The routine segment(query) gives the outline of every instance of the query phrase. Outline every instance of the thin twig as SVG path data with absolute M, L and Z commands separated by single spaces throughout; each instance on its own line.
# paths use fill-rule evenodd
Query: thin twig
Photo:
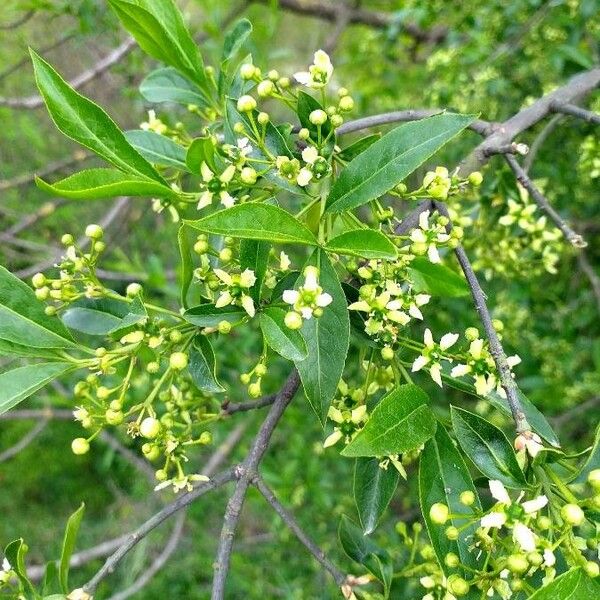
M 38 435 L 45 429 L 48 423 L 48 420 L 41 420 L 32 427 L 18 442 L 11 447 L 0 453 L 0 463 L 5 462 L 9 460 L 18 454 L 33 442 Z
M 553 208 L 545 197 L 535 185 L 513 155 L 505 154 L 504 157 L 514 174 L 519 183 L 527 190 L 534 201 L 538 206 L 554 223 L 572 245 L 579 248 L 585 248 L 587 244 L 581 235 L 577 234 L 562 218 L 557 211 Z
M 600 125 L 600 114 L 579 107 L 569 103 L 552 103 L 551 108 L 555 112 L 576 117 L 590 123 Z
M 592 266 L 589 262 L 585 253 L 582 251 L 578 253 L 577 258 L 579 266 L 590 282 L 599 312 L 600 312 L 600 278 Z
M 222 404 L 221 411 L 221 415 L 230 415 L 239 412 L 247 411 L 262 408 L 271 405 L 275 400 L 278 394 L 269 394 L 257 400 L 240 402 L 238 403 L 231 403 L 227 401 Z
M 399 224 L 395 227 L 394 232 L 397 235 L 405 235 L 418 225 L 420 214 L 433 208 L 433 204 L 431 199 L 425 199 L 418 204 L 412 211 L 405 216 Z
M 540 133 L 535 139 L 531 145 L 529 151 L 525 157 L 523 163 L 523 168 L 526 173 L 529 173 L 534 160 L 543 144 L 557 126 L 563 119 L 563 115 L 555 115 L 549 120 Z
M 260 476 L 256 476 L 252 482 L 254 485 L 284 522 L 289 529 L 295 534 L 298 539 L 307 549 L 325 570 L 331 574 L 337 584 L 341 586 L 346 580 L 346 575 L 337 567 L 331 562 L 325 554 L 307 535 L 291 513 L 282 505 L 271 490 Z

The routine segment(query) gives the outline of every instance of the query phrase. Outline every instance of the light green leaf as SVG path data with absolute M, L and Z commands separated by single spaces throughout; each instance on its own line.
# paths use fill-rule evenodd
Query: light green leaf
M 186 164 L 190 172 L 196 174 L 200 174 L 202 162 L 206 162 L 214 172 L 218 169 L 214 163 L 214 144 L 209 137 L 201 137 L 193 140 L 187 150 L 186 157 Z
M 154 164 L 168 167 L 172 167 L 184 171 L 189 171 L 186 162 L 186 149 L 169 138 L 152 131 L 138 130 L 130 130 L 125 132 L 125 137 L 132 145 L 145 159 Z
M 340 212 L 350 210 L 382 195 L 398 184 L 449 141 L 474 121 L 474 116 L 446 113 L 398 126 L 371 145 L 348 164 L 341 172 L 330 192 L 327 202 L 327 210 L 331 212 Z
M 480 502 L 467 467 L 444 427 L 438 424 L 435 436 L 426 443 L 420 459 L 419 474 L 419 495 L 421 509 L 433 548 L 443 571 L 447 575 L 462 569 L 449 568 L 444 561 L 447 554 L 451 551 L 460 557 L 460 563 L 476 569 L 480 562 L 477 558 L 478 552 L 469 550 L 478 522 L 464 528 L 464 518 L 450 518 L 450 524 L 460 529 L 459 537 L 456 541 L 448 539 L 445 533 L 446 527 L 432 522 L 429 514 L 431 506 L 436 503 L 442 503 L 448 506 L 451 514 L 456 515 L 464 514 L 467 519 L 472 519 L 472 508 L 481 510 Z M 472 507 L 467 507 L 460 502 L 460 494 L 464 491 L 472 491 L 477 499 Z M 470 580 L 470 573 L 466 572 L 465 577 Z
M 427 259 L 423 257 L 418 257 L 412 260 L 408 269 L 417 292 L 425 292 L 434 296 L 449 297 L 457 297 L 466 295 L 470 293 L 469 287 L 465 279 L 461 276 L 447 267 L 441 264 L 432 263 Z
M 3 414 L 37 391 L 51 381 L 66 373 L 74 368 L 72 363 L 60 362 L 52 362 L 50 363 L 40 363 L 25 366 L 6 371 L 0 374 L 0 414 Z
M 185 311 L 182 315 L 186 321 L 201 327 L 216 327 L 222 321 L 227 321 L 231 323 L 237 323 L 249 315 L 241 308 L 236 306 L 227 306 L 220 308 L 216 308 L 214 304 L 201 304 Z
M 308 353 L 306 343 L 299 331 L 289 329 L 284 322 L 286 311 L 278 307 L 269 307 L 259 314 L 259 322 L 265 341 L 270 348 L 285 358 L 292 361 L 301 361 L 305 359 Z
M 517 461 L 513 448 L 503 432 L 487 420 L 466 410 L 451 406 L 451 416 L 453 428 L 457 439 L 464 452 L 480 471 L 489 479 L 501 480 L 507 487 L 521 489 L 527 485 L 523 472 Z
M 301 379 L 306 397 L 323 425 L 329 408 L 337 389 L 344 367 L 349 345 L 350 326 L 346 300 L 337 275 L 325 252 L 317 249 L 306 264 L 315 265 L 319 270 L 319 285 L 334 298 L 332 303 L 324 309 L 322 316 L 304 321 L 302 333 L 307 345 L 308 355 L 304 360 L 295 362 Z
M 59 579 L 62 590 L 66 595 L 70 590 L 68 584 L 68 577 L 71 557 L 75 546 L 76 539 L 84 512 L 85 506 L 83 502 L 78 509 L 68 519 L 63 540 L 59 568 Z
M 197 388 L 206 393 L 218 393 L 226 391 L 218 380 L 216 373 L 216 364 L 215 355 L 211 343 L 205 335 L 200 334 L 195 336 L 190 350 L 190 359 L 188 369 L 192 379 Z
M 179 227 L 178 234 L 178 244 L 181 262 L 181 278 L 180 299 L 181 303 L 184 308 L 189 308 L 188 299 L 188 294 L 193 278 L 193 266 L 191 250 L 191 245 L 188 234 L 188 227 L 187 229 L 184 223 Z
M 265 203 L 247 202 L 220 211 L 198 220 L 185 222 L 190 226 L 203 232 L 246 239 L 262 240 L 279 243 L 295 243 L 309 245 L 316 245 L 317 241 L 311 231 L 289 213 L 279 207 Z
M 120 196 L 134 196 L 172 198 L 177 199 L 177 194 L 168 186 L 157 182 L 120 171 L 116 169 L 102 168 L 95 168 L 81 171 L 53 184 L 48 183 L 37 177 L 35 181 L 39 188 L 49 193 L 69 199 L 96 199 Z
M 597 426 L 594 443 L 589 456 L 581 468 L 577 476 L 573 479 L 573 483 L 585 483 L 590 472 L 596 469 L 600 469 L 600 425 Z
M 203 91 L 189 79 L 180 73 L 174 67 L 167 67 L 158 69 L 150 73 L 141 83 L 139 89 L 142 96 L 148 101 L 153 103 L 172 102 L 186 106 L 192 104 L 203 107 L 209 104 Z
M 426 393 L 416 385 L 407 384 L 398 387 L 387 394 L 376 406 L 362 430 L 358 434 L 343 450 L 341 454 L 349 457 L 372 456 L 385 456 L 403 453 L 416 449 L 433 436 L 436 430 L 436 420 L 428 404 L 429 399 Z
M 123 133 L 111 118 L 97 105 L 77 92 L 44 60 L 30 49 L 37 84 L 51 117 L 61 132 L 94 152 L 122 171 L 158 182 L 166 186 L 166 182 L 146 160 L 128 143 Z
M 370 146 L 382 137 L 381 133 L 375 133 L 362 138 L 342 149 L 339 155 L 340 158 L 348 162 L 355 158 L 358 155 L 363 152 Z
M 397 250 L 393 243 L 381 232 L 371 229 L 357 229 L 355 230 L 347 231 L 339 235 L 328 241 L 324 248 L 328 251 L 342 254 L 346 254 L 369 259 L 393 259 L 397 257 Z
M 590 578 L 579 568 L 573 568 L 558 577 L 548 585 L 543 587 L 530 596 L 528 600 L 591 600 L 600 597 L 600 586 L 597 582 Z
M 378 522 L 385 511 L 396 489 L 400 476 L 398 470 L 391 465 L 384 469 L 380 467 L 380 458 L 357 458 L 355 466 L 353 492 L 360 520 L 365 536 L 375 530 Z
M 223 62 L 227 61 L 232 58 L 235 53 L 240 49 L 252 31 L 252 25 L 248 19 L 243 18 L 239 20 L 227 34 L 225 35 L 221 60 Z
M 256 280 L 255 284 L 250 288 L 249 293 L 257 306 L 261 296 L 261 289 L 266 274 L 271 246 L 268 242 L 263 242 L 252 240 L 242 239 L 240 243 L 240 249 L 239 254 L 241 271 L 247 269 L 251 269 L 254 273 Z
M 20 582 L 30 594 L 30 597 L 35 597 L 35 590 L 27 575 L 24 557 L 29 549 L 22 538 L 10 542 L 4 550 L 4 555 L 10 564 L 12 569 L 16 574 Z
M 56 317 L 50 317 L 45 314 L 43 303 L 37 299 L 33 290 L 3 267 L 0 265 L 0 339 L 20 345 L 41 348 L 72 348 L 76 346 L 71 335 L 68 331 Z

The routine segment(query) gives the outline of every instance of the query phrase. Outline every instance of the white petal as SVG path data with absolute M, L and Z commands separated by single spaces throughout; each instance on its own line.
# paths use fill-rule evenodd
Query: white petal
M 469 352 L 473 358 L 477 359 L 481 358 L 482 351 L 483 347 L 483 339 L 477 339 L 472 341 L 469 348 Z
M 220 295 L 215 304 L 215 308 L 220 308 L 228 305 L 231 304 L 232 300 L 231 294 L 227 291 L 223 291 Z
M 316 305 L 319 307 L 325 307 L 329 305 L 332 301 L 333 299 L 331 295 L 327 293 L 322 293 L 317 296 L 316 301 Z
M 533 438 L 527 439 L 525 443 L 528 454 L 534 459 L 543 448 L 543 445 L 538 435 L 538 440 Z
M 499 502 L 503 504 L 509 505 L 511 504 L 511 500 L 505 487 L 501 481 L 497 480 L 489 480 L 489 487 L 492 497 Z
M 536 547 L 535 535 L 527 526 L 522 523 L 518 522 L 513 526 L 513 538 L 519 545 L 523 551 L 527 552 L 531 552 L 535 551 Z
M 250 317 L 254 317 L 255 315 L 255 308 L 253 299 L 249 296 L 245 295 L 243 295 L 241 299 L 241 302 L 242 306 L 246 312 Z
M 342 432 L 338 430 L 335 430 L 334 432 L 327 437 L 323 444 L 323 448 L 327 448 L 336 444 L 343 436 Z
M 411 241 L 415 243 L 424 243 L 428 240 L 424 232 L 420 229 L 416 229 L 411 232 L 410 237 Z
M 201 165 L 200 169 L 203 180 L 203 181 L 207 182 L 211 181 L 214 177 L 214 174 L 209 167 L 206 162 L 202 162 Z
M 416 305 L 417 304 L 410 304 L 408 313 L 414 318 L 418 319 L 423 320 L 423 316 L 421 311 L 420 310 Z
M 222 205 L 223 205 L 227 208 L 231 208 L 235 203 L 235 198 L 234 198 L 226 191 L 221 191 L 219 195 L 220 195 L 220 200 Z
M 548 504 L 548 499 L 545 495 L 541 495 L 536 498 L 532 500 L 524 502 L 521 505 L 526 513 L 529 514 L 537 512 Z
M 281 251 L 280 256 L 280 269 L 284 271 L 289 269 L 291 262 L 288 255 L 283 251 Z
M 430 262 L 435 263 L 440 263 L 441 259 L 438 251 L 437 248 L 434 244 L 430 244 L 427 252 Z
M 385 304 L 385 308 L 388 310 L 399 310 L 402 308 L 402 304 L 403 304 L 401 300 L 394 300 L 390 301 Z
M 412 368 L 412 372 L 416 372 L 420 370 L 429 362 L 429 358 L 421 355 L 421 356 L 417 357 L 413 363 Z
M 544 560 L 544 566 L 547 567 L 552 567 L 556 564 L 556 559 L 554 554 L 549 548 L 545 549 L 543 554 Z
M 489 389 L 488 383 L 484 375 L 478 374 L 475 378 L 474 384 L 476 393 L 480 396 L 484 396 L 488 393 Z
M 305 282 L 303 288 L 309 291 L 315 291 L 318 287 L 318 269 L 313 266 L 309 266 L 304 269 Z
M 341 423 L 345 420 L 344 419 L 342 412 L 334 406 L 330 406 L 329 410 L 328 411 L 328 418 L 337 423 Z
M 297 184 L 302 187 L 306 186 L 312 179 L 313 175 L 310 170 L 306 168 L 302 168 L 298 174 L 297 179 Z
M 198 202 L 197 207 L 198 210 L 210 205 L 212 202 L 213 196 L 212 192 L 208 191 L 204 191 L 201 195 Z
M 496 512 L 492 511 L 481 518 L 481 526 L 491 528 L 489 527 L 500 528 L 506 523 L 507 518 L 505 514 L 501 512 Z
M 249 288 L 253 286 L 256 282 L 256 277 L 254 271 L 251 269 L 247 268 L 240 274 L 240 285 L 243 287 Z
M 221 281 L 227 285 L 231 285 L 232 283 L 232 279 L 229 273 L 226 272 L 221 269 L 214 269 L 215 274 Z
M 454 377 L 460 377 L 470 372 L 471 368 L 469 365 L 463 364 L 459 364 L 452 368 L 451 372 L 451 376 Z
M 387 313 L 387 319 L 394 322 L 402 325 L 406 325 L 410 321 L 410 317 L 406 313 L 402 311 L 392 310 Z
M 429 225 L 428 221 L 429 217 L 429 211 L 423 211 L 419 216 L 419 227 L 423 230 L 427 230 Z
M 518 355 L 515 355 L 507 357 L 507 363 L 511 368 L 521 363 L 521 359 Z
M 366 415 L 367 411 L 367 409 L 366 405 L 361 405 L 351 411 L 351 420 L 355 423 L 357 423 L 363 420 Z
M 220 176 L 219 178 L 221 182 L 225 183 L 229 183 L 235 174 L 236 168 L 234 165 L 229 165 L 225 170 Z
M 427 304 L 430 300 L 431 296 L 427 294 L 417 294 L 414 299 L 417 306 L 421 306 Z
M 300 293 L 296 290 L 285 290 L 283 293 L 282 298 L 284 302 L 289 304 L 292 305 L 296 303 L 300 296 Z
M 370 312 L 371 308 L 369 304 L 365 301 L 358 301 L 349 305 L 348 308 L 350 310 L 356 310 L 366 312 Z
M 323 50 L 319 49 L 314 54 L 313 60 L 314 60 L 313 64 L 324 71 L 328 71 L 329 68 L 332 68 L 332 66 L 329 55 Z
M 441 337 L 440 343 L 440 347 L 442 350 L 446 350 L 456 343 L 460 335 L 453 333 L 448 333 Z
M 432 348 L 434 347 L 434 343 L 432 334 L 430 329 L 426 327 L 424 334 L 424 343 L 427 348 Z
M 309 72 L 298 72 L 293 75 L 293 76 L 296 81 L 301 84 L 307 86 L 312 82 L 312 78 Z
M 436 383 L 441 387 L 443 387 L 441 376 L 441 366 L 439 363 L 435 363 L 430 367 L 429 372 L 430 370 L 430 375 L 434 382 Z
M 302 151 L 302 160 L 308 164 L 313 164 L 319 157 L 318 149 L 312 146 L 309 146 Z
M 300 310 L 301 316 L 302 314 L 303 319 L 308 320 L 312 319 L 313 313 L 313 309 L 309 307 L 302 307 Z

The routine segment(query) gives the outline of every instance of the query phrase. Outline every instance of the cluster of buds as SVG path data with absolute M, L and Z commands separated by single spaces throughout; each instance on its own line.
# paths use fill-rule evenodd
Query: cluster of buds
M 413 191 L 409 191 L 406 185 L 402 183 L 397 186 L 392 193 L 412 199 L 423 198 L 431 198 L 438 200 L 446 201 L 450 196 L 454 196 L 466 190 L 470 185 L 473 189 L 479 187 L 483 181 L 483 177 L 481 173 L 477 171 L 471 173 L 467 178 L 462 178 L 458 176 L 458 168 L 454 173 L 450 174 L 447 168 L 442 166 L 438 166 L 433 170 L 426 173 L 422 181 L 421 187 Z
M 334 424 L 333 432 L 325 439 L 323 446 L 326 448 L 335 445 L 341 440 L 346 444 L 350 443 L 363 426 L 367 419 L 367 408 L 365 402 L 366 396 L 363 388 L 350 388 L 344 380 L 341 380 L 338 385 L 338 393 L 328 411 L 328 417 Z
M 459 243 L 463 235 L 463 230 L 459 227 L 453 227 L 449 234 L 446 228 L 449 223 L 449 219 L 442 215 L 437 215 L 430 220 L 430 211 L 423 211 L 419 217 L 419 228 L 414 228 L 409 237 L 411 242 L 410 251 L 416 255 L 427 255 L 431 263 L 440 263 L 441 259 L 439 254 L 438 247 L 445 246 L 452 248 L 456 247 Z
M 257 398 L 261 396 L 262 392 L 262 379 L 267 373 L 266 357 L 262 356 L 260 360 L 251 371 L 240 374 L 240 381 L 247 386 L 249 396 L 253 398 Z
M 253 270 L 249 269 L 245 269 L 242 273 L 229 274 L 221 269 L 214 269 L 215 274 L 221 282 L 221 291 L 215 303 L 215 308 L 221 308 L 230 305 L 237 305 L 242 307 L 250 317 L 254 317 L 256 310 L 253 299 L 249 294 L 249 290 L 256 284 L 256 277 Z
M 307 266 L 304 270 L 304 283 L 296 289 L 289 289 L 284 291 L 282 297 L 284 302 L 292 306 L 292 310 L 285 315 L 285 323 L 288 328 L 293 329 L 301 329 L 304 320 L 309 320 L 313 317 L 318 318 L 322 315 L 323 309 L 329 305 L 333 299 L 331 295 L 323 290 L 318 281 L 319 271 L 315 266 Z

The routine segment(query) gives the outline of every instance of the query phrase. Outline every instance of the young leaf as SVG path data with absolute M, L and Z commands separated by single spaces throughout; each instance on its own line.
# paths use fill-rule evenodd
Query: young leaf
M 59 567 L 59 579 L 61 587 L 64 593 L 69 593 L 68 578 L 71 556 L 73 552 L 77 535 L 81 522 L 86 504 L 82 503 L 81 505 L 68 519 L 63 540 L 62 548 Z
M 385 469 L 380 467 L 380 458 L 358 458 L 355 465 L 353 485 L 354 497 L 364 534 L 367 535 L 374 531 L 378 522 L 385 511 L 397 487 L 399 479 L 399 472 L 391 465 Z
M 22 538 L 10 542 L 4 550 L 4 555 L 6 559 L 10 564 L 12 569 L 16 574 L 20 582 L 28 591 L 31 597 L 35 597 L 35 590 L 32 583 L 28 578 L 24 559 L 28 549 Z
M 186 164 L 189 171 L 195 174 L 200 174 L 201 165 L 204 161 L 210 166 L 213 171 L 218 170 L 214 162 L 214 145 L 210 138 L 206 137 L 201 137 L 193 140 L 187 150 L 186 157 Z
M 398 387 L 382 398 L 373 411 L 364 427 L 352 441 L 342 450 L 341 455 L 352 457 L 368 456 L 372 457 L 392 455 L 402 453 L 416 449 L 433 436 L 436 430 L 436 420 L 428 404 L 429 397 L 417 385 L 407 384 Z
M 3 267 L 0 265 L 0 339 L 25 346 L 40 348 L 72 348 L 76 346 L 71 335 L 58 318 L 47 316 L 44 311 L 44 305 L 37 299 L 33 290 Z
M 130 130 L 125 132 L 125 137 L 132 145 L 145 159 L 154 164 L 168 167 L 172 167 L 184 171 L 188 170 L 186 163 L 186 149 L 169 138 L 152 131 L 138 130 Z
M 581 568 L 573 568 L 559 576 L 553 581 L 547 585 L 536 591 L 533 595 L 529 596 L 529 600 L 589 600 L 600 597 L 600 586 L 597 582 L 586 575 Z
M 327 200 L 327 210 L 331 212 L 340 212 L 350 210 L 384 194 L 404 179 L 449 141 L 463 130 L 474 120 L 474 116 L 446 113 L 398 126 L 369 147 L 346 166 L 333 186 Z
M 177 194 L 168 186 L 151 180 L 123 172 L 117 169 L 103 168 L 95 168 L 81 171 L 55 183 L 50 184 L 37 177 L 35 180 L 38 187 L 47 192 L 62 197 L 72 199 L 97 199 L 121 196 L 139 196 L 146 197 L 177 198 Z
M 301 223 L 292 215 L 279 207 L 265 203 L 247 202 L 247 203 L 235 205 L 230 208 L 220 211 L 198 220 L 185 222 L 190 226 L 203 232 L 246 239 L 261 240 L 279 243 L 295 243 L 309 245 L 317 245 L 317 241 L 312 232 Z
M 478 552 L 469 550 L 478 522 L 464 528 L 464 520 L 459 518 L 451 518 L 449 524 L 456 526 L 460 531 L 457 541 L 449 540 L 445 534 L 446 526 L 432 523 L 429 512 L 434 503 L 442 503 L 449 507 L 450 513 L 454 515 L 464 514 L 466 519 L 472 518 L 472 507 L 466 507 L 459 501 L 460 494 L 464 491 L 472 491 L 475 495 L 476 500 L 474 508 L 481 509 L 480 502 L 468 470 L 460 454 L 443 426 L 438 424 L 435 436 L 426 443 L 420 459 L 419 472 L 419 495 L 421 510 L 432 545 L 442 569 L 447 576 L 456 570 L 445 565 L 444 559 L 450 551 L 460 556 L 460 563 L 476 569 L 479 563 Z M 465 576 L 470 579 L 468 571 Z
M 523 472 L 517 461 L 513 448 L 503 432 L 487 420 L 471 412 L 452 406 L 451 411 L 452 425 L 458 441 L 463 451 L 481 472 L 489 479 L 496 479 L 502 481 L 507 487 L 521 489 L 527 485 Z
M 576 476 L 573 480 L 573 483 L 585 483 L 590 472 L 600 468 L 600 425 L 598 425 L 593 446 L 587 459 Z
M 123 133 L 109 116 L 97 105 L 74 90 L 49 64 L 30 49 L 37 84 L 51 117 L 60 131 L 65 135 L 96 153 L 123 172 L 130 173 L 158 182 L 168 187 L 167 183 L 157 172 L 127 141 Z
M 216 362 L 214 352 L 211 344 L 207 337 L 199 334 L 195 336 L 190 351 L 189 371 L 192 379 L 197 388 L 206 393 L 218 393 L 226 391 L 216 377 Z
M 330 252 L 351 255 L 371 259 L 393 259 L 397 257 L 397 250 L 393 243 L 381 232 L 371 229 L 358 229 L 347 231 L 335 237 L 327 242 L 325 249 Z
M 181 14 L 172 0 L 108 0 L 111 6 L 125 27 L 132 35 L 144 51 L 151 56 L 175 68 L 203 87 L 207 81 L 200 52 L 186 27 Z
M 25 366 L 6 371 L 0 374 L 0 415 L 6 412 L 15 406 L 51 381 L 66 373 L 74 368 L 72 363 L 60 362 L 51 362 L 49 363 L 40 363 Z
M 323 425 L 329 408 L 337 389 L 344 367 L 349 345 L 350 324 L 346 300 L 336 272 L 323 250 L 317 248 L 307 263 L 319 267 L 319 285 L 334 298 L 332 303 L 324 309 L 322 316 L 305 321 L 302 332 L 307 345 L 308 355 L 304 360 L 295 362 L 307 398 Z
M 187 309 L 189 305 L 187 300 L 189 289 L 191 285 L 193 277 L 193 267 L 190 240 L 189 242 L 188 229 L 183 223 L 178 230 L 178 243 L 181 262 L 181 278 L 180 301 L 182 306 Z
M 221 97 L 226 93 L 227 77 L 231 60 L 242 46 L 252 31 L 252 24 L 246 19 L 240 19 L 225 35 L 221 60 L 221 67 L 218 82 L 218 90 Z
M 216 308 L 214 304 L 202 304 L 186 310 L 183 314 L 184 319 L 189 322 L 200 327 L 216 327 L 222 321 L 227 321 L 231 323 L 236 323 L 247 317 L 247 313 L 242 308 L 235 306 L 227 306 L 220 308 Z
M 292 361 L 301 361 L 305 359 L 308 353 L 306 343 L 299 331 L 289 329 L 284 322 L 286 311 L 278 307 L 269 307 L 259 314 L 259 322 L 266 344 L 276 352 L 285 358 Z
M 427 259 L 422 257 L 417 257 L 410 262 L 409 271 L 417 292 L 425 292 L 434 296 L 449 297 L 457 297 L 466 295 L 470 293 L 468 285 L 465 279 L 444 265 L 432 263 Z
M 240 268 L 243 272 L 247 268 L 252 270 L 256 278 L 256 282 L 249 291 L 249 293 L 257 305 L 260 300 L 262 284 L 267 270 L 269 254 L 271 247 L 270 243 L 244 239 L 240 243 Z
M 207 106 L 209 103 L 203 91 L 189 79 L 180 73 L 174 67 L 167 67 L 158 69 L 150 73 L 141 83 L 139 89 L 142 96 L 148 101 L 153 103 L 172 102 L 186 106 L 192 104 L 201 107 Z
M 372 540 L 364 534 L 362 530 L 346 516 L 342 515 L 339 526 L 338 533 L 341 545 L 349 558 L 362 565 L 375 577 L 384 584 L 385 597 L 388 596 L 393 574 L 393 565 L 392 560 L 387 551 L 380 547 Z

